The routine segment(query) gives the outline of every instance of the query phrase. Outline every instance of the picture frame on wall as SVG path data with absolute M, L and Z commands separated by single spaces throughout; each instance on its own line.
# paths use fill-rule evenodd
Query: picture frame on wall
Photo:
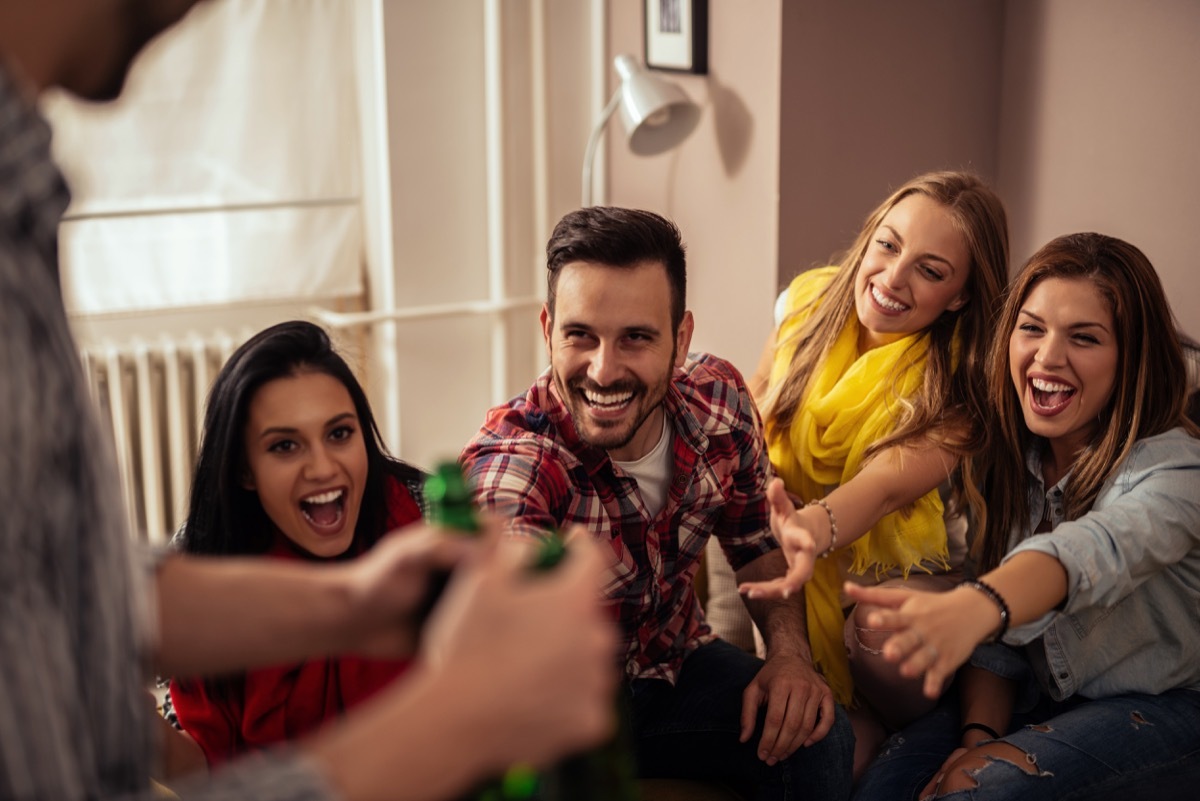
M 645 36 L 645 64 L 650 69 L 698 74 L 707 74 L 708 62 L 708 0 L 644 0 Z

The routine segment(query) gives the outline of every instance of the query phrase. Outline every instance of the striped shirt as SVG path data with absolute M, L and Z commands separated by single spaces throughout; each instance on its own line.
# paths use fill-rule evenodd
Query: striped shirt
M 692 354 L 671 382 L 663 403 L 674 434 L 672 441 L 673 475 L 665 507 L 653 518 L 642 503 L 635 481 L 614 464 L 605 450 L 583 443 L 547 370 L 525 395 L 490 411 L 480 431 L 463 452 L 463 463 L 483 508 L 511 521 L 511 531 L 525 535 L 579 523 L 611 546 L 614 556 L 604 591 L 623 632 L 623 663 L 627 678 L 662 678 L 674 683 L 686 654 L 713 638 L 695 594 L 694 580 L 707 539 L 715 535 L 735 570 L 778 547 L 769 531 L 765 487 L 769 469 L 759 415 L 735 367 L 707 354 Z
M 66 801 L 161 798 L 151 788 L 150 777 L 157 751 L 144 669 L 149 638 L 150 578 L 131 549 L 115 466 L 87 393 L 60 295 L 56 251 L 57 226 L 70 197 L 50 158 L 50 130 L 0 66 L 0 608 L 0 799 Z M 213 781 L 177 788 L 182 797 L 199 801 L 223 799 L 319 799 L 329 795 L 320 778 L 305 764 L 281 752 L 229 771 Z

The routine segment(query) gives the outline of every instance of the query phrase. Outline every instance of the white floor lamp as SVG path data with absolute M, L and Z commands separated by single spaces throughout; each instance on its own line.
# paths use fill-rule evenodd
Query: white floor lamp
M 613 62 L 622 80 L 619 87 L 603 110 L 591 133 L 585 151 L 582 174 L 582 207 L 593 206 L 592 187 L 593 162 L 598 143 L 607 123 L 619 104 L 622 120 L 630 149 L 637 155 L 654 155 L 673 148 L 689 135 L 699 121 L 700 110 L 683 92 L 679 87 L 650 73 L 629 55 L 618 55 Z

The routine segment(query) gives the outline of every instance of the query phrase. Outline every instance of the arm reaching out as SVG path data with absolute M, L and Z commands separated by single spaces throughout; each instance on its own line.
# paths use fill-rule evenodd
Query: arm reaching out
M 739 589 L 750 597 L 785 598 L 799 590 L 812 576 L 814 560 L 831 547 L 844 548 L 865 534 L 883 518 L 924 496 L 945 481 L 958 463 L 958 457 L 949 450 L 933 445 L 920 447 L 898 446 L 883 451 L 869 461 L 856 475 L 834 490 L 824 499 L 828 509 L 812 505 L 796 508 L 784 489 L 781 480 L 775 478 L 768 490 L 772 530 L 781 545 L 788 564 L 787 575 L 770 581 L 743 584 Z M 836 543 L 833 534 L 833 522 L 837 522 Z
M 384 538 L 370 552 L 355 560 L 332 565 L 249 558 L 240 559 L 173 556 L 166 559 L 159 570 L 156 585 L 160 635 L 155 664 L 161 674 L 177 676 L 209 675 L 333 654 L 351 652 L 380 657 L 412 654 L 419 634 L 415 613 L 425 595 L 432 572 L 450 570 L 478 546 L 474 541 L 419 526 Z
M 770 523 L 773 534 L 780 543 L 786 562 L 786 573 L 767 579 L 743 581 L 739 584 L 739 590 L 749 599 L 786 599 L 798 591 L 812 576 L 815 558 L 824 550 L 819 550 L 814 532 L 817 526 L 812 523 L 813 516 L 809 507 L 796 508 L 794 502 L 785 489 L 781 479 L 773 478 L 768 486 L 767 497 L 770 510 Z M 830 534 L 826 532 L 824 542 L 828 546 Z M 819 516 L 827 516 L 823 510 L 817 509 Z
M 422 633 L 421 652 L 408 673 L 341 718 L 295 744 L 303 762 L 320 776 L 333 797 L 350 801 L 448 801 L 519 762 L 540 766 L 599 742 L 613 730 L 613 699 L 618 678 L 615 662 L 617 633 L 599 601 L 604 562 L 599 547 L 588 537 L 573 538 L 559 567 L 544 574 L 530 575 L 526 548 L 507 548 L 493 536 L 478 544 L 461 560 Z M 240 776 L 252 775 L 258 766 L 250 760 L 232 762 L 213 777 L 186 779 L 172 786 L 181 798 L 223 799 L 243 796 L 229 791 Z
M 883 646 L 883 655 L 888 661 L 901 663 L 901 674 L 908 677 L 925 676 L 923 689 L 928 698 L 936 698 L 947 678 L 969 658 L 975 647 L 997 632 L 1001 626 L 1001 608 L 988 594 L 966 585 L 944 593 L 934 593 L 898 588 L 870 588 L 847 584 L 844 590 L 853 600 L 884 607 L 868 616 L 869 626 L 896 630 Z M 1007 603 L 1010 625 L 1016 626 L 1035 620 L 1058 606 L 1067 595 L 1067 572 L 1059 561 L 1041 552 L 1023 552 L 981 577 Z

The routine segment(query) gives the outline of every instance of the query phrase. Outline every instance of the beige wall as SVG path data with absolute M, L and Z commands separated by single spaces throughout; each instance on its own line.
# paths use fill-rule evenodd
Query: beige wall
M 489 299 L 492 259 L 503 264 L 501 280 L 506 298 L 537 295 L 543 283 L 545 222 L 538 219 L 535 96 L 544 89 L 535 78 L 535 21 L 531 2 L 497 3 L 501 29 L 494 57 L 502 69 L 492 71 L 486 21 L 487 5 L 476 0 L 421 1 L 383 0 L 391 216 L 396 304 L 399 309 Z M 544 365 L 536 307 L 528 306 L 502 313 L 503 328 L 498 332 L 488 315 L 461 315 L 395 322 L 395 387 L 399 408 L 398 433 L 391 444 L 407 458 L 425 467 L 456 454 L 477 430 L 485 409 L 525 390 Z M 547 58 L 556 62 L 545 89 L 551 109 L 550 158 L 574 141 L 581 152 L 586 106 L 574 88 L 586 76 L 587 60 L 563 47 L 585 36 L 585 19 L 575 5 L 555 4 L 548 12 Z M 552 211 L 578 196 L 578 179 L 556 170 L 547 193 Z M 486 91 L 489 79 L 498 82 L 501 97 L 489 116 Z M 501 131 L 495 145 L 501 157 L 489 161 L 489 122 Z M 507 355 L 503 369 L 495 357 L 498 350 Z
M 1195 233 L 1200 204 L 1200 4 L 1194 0 L 1008 0 L 1007 9 L 1000 156 L 1000 186 L 1010 207 L 1014 270 L 1038 247 L 1059 234 L 1092 229 L 1121 237 L 1140 247 L 1156 266 L 1184 330 L 1200 337 L 1200 280 Z
M 770 309 L 776 286 L 778 219 L 780 26 L 782 0 L 756 0 L 752 3 L 710 0 L 709 75 L 699 76 L 664 73 L 703 108 L 700 126 L 679 148 L 660 156 L 635 157 L 619 140 L 620 122 L 609 123 L 608 149 L 611 203 L 653 209 L 679 223 L 688 249 L 689 279 L 688 301 L 697 321 L 693 347 L 726 357 L 745 373 L 752 372 L 770 328 Z M 642 0 L 612 0 L 609 6 L 609 59 L 625 52 L 643 60 Z

